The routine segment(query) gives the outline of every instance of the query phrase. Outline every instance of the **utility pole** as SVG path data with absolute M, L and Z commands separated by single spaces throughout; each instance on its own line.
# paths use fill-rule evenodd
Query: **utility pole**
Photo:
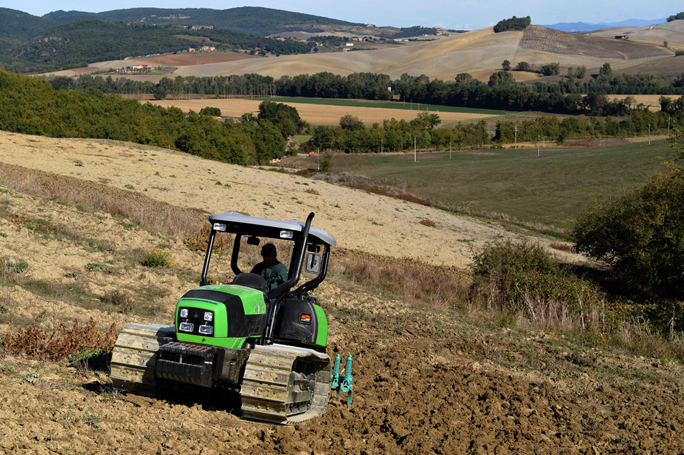
M 650 135 L 650 124 L 648 124 L 649 133 L 647 134 L 649 134 L 648 138 L 648 142 L 649 146 L 651 144 Z
M 449 145 L 450 159 L 452 158 L 452 146 L 451 141 Z
M 414 162 L 417 162 L 416 145 L 416 141 L 417 135 L 414 134 L 413 136 L 414 138 Z
M 517 126 L 514 127 L 515 139 L 515 143 L 514 148 L 518 149 L 517 148 Z

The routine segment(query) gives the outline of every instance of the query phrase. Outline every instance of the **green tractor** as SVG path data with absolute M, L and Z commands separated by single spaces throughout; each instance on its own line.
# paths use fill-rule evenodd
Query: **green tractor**
M 311 227 L 314 214 L 310 213 L 305 223 L 293 220 L 283 221 L 246 216 L 231 211 L 210 216 L 211 230 L 199 287 L 184 294 L 176 304 L 174 326 L 127 324 L 118 336 L 112 355 L 111 378 L 114 387 L 126 392 L 154 396 L 159 383 L 181 383 L 210 388 L 227 386 L 239 390 L 243 418 L 271 423 L 288 424 L 300 422 L 322 414 L 327 404 L 331 381 L 330 360 L 326 352 L 328 330 L 327 319 L 316 298 L 309 295 L 326 277 L 331 247 L 337 245 L 334 237 L 327 232 Z M 287 281 L 279 285 L 271 284 L 260 275 L 242 272 L 238 265 L 242 237 L 251 245 L 258 245 L 261 238 L 278 239 L 293 242 L 292 252 Z M 234 234 L 231 265 L 235 278 L 229 283 L 210 283 L 207 277 L 216 236 Z M 297 287 L 303 268 L 312 278 Z

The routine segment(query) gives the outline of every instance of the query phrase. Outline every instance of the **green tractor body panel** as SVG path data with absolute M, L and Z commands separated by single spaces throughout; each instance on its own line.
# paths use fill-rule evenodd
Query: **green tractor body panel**
M 260 337 L 266 324 L 266 305 L 263 292 L 247 287 L 236 285 L 210 285 L 193 289 L 180 298 L 176 307 L 175 321 L 176 335 L 178 341 L 202 344 L 232 349 L 240 349 L 248 338 Z
M 324 348 L 326 347 L 327 343 L 328 332 L 328 328 L 327 319 L 323 310 L 319 305 L 313 305 L 315 311 L 318 323 L 318 329 L 315 344 Z

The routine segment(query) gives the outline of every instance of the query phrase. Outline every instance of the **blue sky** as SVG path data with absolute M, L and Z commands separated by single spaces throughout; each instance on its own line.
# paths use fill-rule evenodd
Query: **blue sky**
M 634 0 L 576 0 L 572 1 L 538 0 L 490 0 L 486 1 L 464 0 L 365 0 L 330 1 L 291 0 L 287 1 L 264 0 L 257 2 L 241 2 L 209 0 L 199 3 L 186 0 L 120 0 L 116 2 L 97 0 L 1 0 L 0 6 L 40 16 L 56 10 L 96 12 L 141 7 L 174 8 L 201 8 L 226 9 L 242 6 L 259 6 L 322 16 L 354 22 L 372 23 L 379 26 L 388 25 L 405 27 L 415 25 L 475 30 L 492 25 L 502 19 L 514 16 L 531 16 L 533 24 L 551 24 L 561 22 L 617 22 L 629 19 L 641 19 L 648 20 L 665 18 L 684 10 L 681 0 L 660 0 L 654 3 Z

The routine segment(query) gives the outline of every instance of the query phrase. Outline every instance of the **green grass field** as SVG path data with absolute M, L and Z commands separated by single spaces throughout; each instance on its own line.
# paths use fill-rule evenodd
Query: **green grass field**
M 427 110 L 432 113 L 442 112 L 465 113 L 469 113 L 491 115 L 504 115 L 505 111 L 486 109 L 479 109 L 459 107 L 432 105 L 413 103 L 373 101 L 368 101 L 341 99 L 308 98 L 302 97 L 274 97 L 270 98 L 256 98 L 258 99 L 284 103 L 292 103 L 359 107 L 365 107 L 390 109 L 413 110 L 417 112 Z
M 670 158 L 675 154 L 663 140 L 651 144 L 643 143 L 604 147 L 541 149 L 539 158 L 536 149 L 496 150 L 454 152 L 450 160 L 449 153 L 419 154 L 417 164 L 413 160 L 413 154 L 373 156 L 336 155 L 333 172 L 350 172 L 376 179 L 395 179 L 391 184 L 407 183 L 407 192 L 448 205 L 466 206 L 474 210 L 506 214 L 522 221 L 569 229 L 575 217 L 595 197 L 617 195 L 642 183 L 653 173 L 666 170 L 661 161 Z

